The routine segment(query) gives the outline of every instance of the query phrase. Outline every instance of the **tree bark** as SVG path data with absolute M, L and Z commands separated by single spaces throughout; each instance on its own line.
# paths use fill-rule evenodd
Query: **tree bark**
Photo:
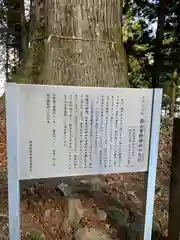
M 175 109 L 176 98 L 177 86 L 178 88 L 177 83 L 177 69 L 174 69 L 172 76 L 171 87 L 171 97 L 170 108 L 170 112 L 169 110 L 170 114 L 170 117 L 174 117 Z
M 167 0 L 160 0 L 158 14 L 158 22 L 156 34 L 156 39 L 155 44 L 156 44 L 155 48 L 154 57 L 154 62 L 152 70 L 152 88 L 154 88 L 158 87 L 159 81 L 159 69 L 161 64 L 162 66 L 161 51 L 163 43 L 164 35 L 164 29 L 165 19 L 167 8 Z
M 29 67 L 29 63 L 32 62 L 32 69 L 30 75 L 25 81 L 26 83 L 47 84 L 77 85 L 86 86 L 126 87 L 129 87 L 128 78 L 127 61 L 122 40 L 122 23 L 121 19 L 122 15 L 122 0 L 49 0 L 43 1 L 33 1 L 34 17 L 31 16 L 31 25 L 30 56 L 31 60 L 25 65 Z

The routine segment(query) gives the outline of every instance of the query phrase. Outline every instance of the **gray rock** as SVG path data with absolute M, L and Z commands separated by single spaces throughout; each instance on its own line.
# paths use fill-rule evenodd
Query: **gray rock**
M 84 184 L 88 184 L 94 189 L 99 190 L 106 187 L 107 184 L 103 181 L 101 177 L 95 176 L 90 176 L 92 177 L 87 177 L 80 180 L 81 183 Z
M 161 228 L 159 223 L 155 221 L 153 223 L 153 230 L 159 232 L 161 232 Z
M 61 180 L 59 184 L 57 185 L 56 189 L 59 190 L 62 195 L 67 196 L 71 196 L 77 193 L 81 193 L 91 195 L 92 191 L 103 190 L 101 189 L 105 188 L 106 184 L 102 179 L 102 178 L 95 176 L 89 176 L 91 177 L 86 177 L 79 179 L 69 180 L 71 179 L 65 179 Z
M 61 191 L 64 196 L 70 196 L 73 190 L 72 187 L 67 184 L 68 183 L 61 182 L 58 186 L 57 184 L 57 188 Z
M 106 212 L 102 210 L 97 208 L 96 211 L 97 216 L 100 221 L 106 221 L 107 217 L 107 213 Z
M 157 197 L 162 197 L 162 190 L 161 186 L 156 186 L 155 193 Z
M 86 195 L 90 194 L 91 190 L 89 185 L 85 184 L 78 183 L 74 184 L 70 184 L 63 182 L 56 186 L 58 187 L 55 189 L 59 189 L 62 195 L 67 196 L 65 197 L 76 195 L 78 193 L 82 193 Z
M 73 198 L 69 198 L 68 201 L 68 220 L 70 224 L 74 227 L 76 227 L 79 223 L 84 215 L 84 214 L 87 210 L 83 205 L 80 199 Z
M 91 178 L 90 179 L 90 184 L 91 184 L 93 188 L 95 188 L 99 190 L 103 188 L 105 188 L 106 184 L 100 177 L 93 177 Z

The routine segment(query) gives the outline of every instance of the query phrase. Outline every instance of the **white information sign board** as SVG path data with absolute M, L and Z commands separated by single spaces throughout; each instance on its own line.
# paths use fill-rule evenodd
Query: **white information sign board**
M 97 88 L 85 87 L 34 85 L 12 84 L 7 83 L 6 92 L 7 135 L 8 153 L 9 187 L 9 198 L 15 198 L 16 207 L 9 201 L 10 216 L 12 219 L 14 214 L 20 214 L 11 208 L 19 209 L 19 197 L 15 196 L 19 193 L 19 180 L 69 176 L 133 172 L 148 171 L 148 167 L 151 161 L 150 151 L 153 131 L 153 117 L 156 113 L 157 129 L 155 139 L 158 146 L 159 125 L 160 119 L 162 90 L 142 89 Z M 19 239 L 19 232 L 15 231 L 19 220 L 10 224 L 10 231 L 14 232 L 10 236 L 12 240 Z M 155 158 L 154 173 L 156 171 L 157 153 L 157 149 L 155 152 Z

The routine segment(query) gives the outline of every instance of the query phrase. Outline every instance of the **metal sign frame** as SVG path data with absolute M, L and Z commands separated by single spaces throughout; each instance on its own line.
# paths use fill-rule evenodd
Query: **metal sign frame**
M 8 88 L 8 91 L 6 91 L 6 114 L 7 136 L 7 143 L 8 165 L 8 196 L 9 218 L 9 230 L 10 240 L 20 240 L 20 191 L 19 170 L 19 158 L 17 150 L 19 146 L 19 141 L 17 132 L 18 120 L 19 122 L 18 115 L 19 110 L 18 107 L 18 93 L 17 88 Z M 151 121 L 150 139 L 149 150 L 149 160 L 147 176 L 147 184 L 146 207 L 145 214 L 144 235 L 143 240 L 150 240 L 152 235 L 153 216 L 154 204 L 154 200 L 156 177 L 156 172 L 158 153 L 159 134 L 160 128 L 161 105 L 162 103 L 162 89 L 154 89 L 153 92 L 152 110 Z

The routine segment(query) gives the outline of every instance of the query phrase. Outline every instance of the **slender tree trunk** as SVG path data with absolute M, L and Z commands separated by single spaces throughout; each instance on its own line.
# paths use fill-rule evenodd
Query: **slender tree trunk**
M 42 1 L 33 1 L 34 17 L 31 17 L 31 41 L 30 55 L 31 61 L 27 61 L 29 69 L 29 62 L 32 62 L 32 71 L 28 78 L 24 79 L 27 83 L 48 84 L 82 85 L 85 86 L 95 86 L 128 87 L 127 62 L 122 39 L 122 23 L 121 19 L 122 15 L 122 0 L 50 0 Z
M 176 98 L 177 86 L 177 69 L 174 69 L 172 77 L 171 91 L 171 95 L 170 110 L 170 117 L 174 117 L 175 109 Z
M 6 36 L 6 59 L 5 68 L 6 82 L 10 81 L 9 80 L 9 34 L 7 31 Z
M 163 45 L 164 33 L 164 27 L 165 19 L 167 8 L 167 0 L 160 0 L 158 14 L 158 23 L 156 35 L 156 40 L 155 44 L 156 44 L 155 48 L 154 57 L 154 61 L 152 75 L 152 88 L 154 88 L 158 87 L 159 81 L 159 75 L 160 65 L 162 65 L 161 53 L 162 43 Z
M 24 0 L 21 0 L 21 6 L 20 4 L 21 12 L 21 24 L 20 22 L 21 26 L 21 43 L 20 56 L 20 60 L 24 61 L 26 56 L 26 51 L 28 46 L 27 41 L 27 35 L 26 26 L 25 13 Z

